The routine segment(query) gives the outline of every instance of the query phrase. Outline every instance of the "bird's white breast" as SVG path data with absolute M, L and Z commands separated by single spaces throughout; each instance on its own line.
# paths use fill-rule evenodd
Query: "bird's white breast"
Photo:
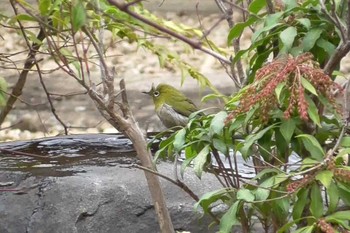
M 159 109 L 157 112 L 158 115 L 164 125 L 169 128 L 176 126 L 184 126 L 186 125 L 188 121 L 188 117 L 182 115 L 177 112 L 170 106 L 166 104 L 163 104 Z

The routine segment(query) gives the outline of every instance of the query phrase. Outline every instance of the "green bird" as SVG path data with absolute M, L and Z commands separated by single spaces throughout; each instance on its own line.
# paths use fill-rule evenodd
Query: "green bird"
M 198 111 L 198 109 L 192 101 L 188 98 L 181 92 L 175 88 L 169 85 L 165 84 L 159 84 L 156 88 L 152 85 L 152 89 L 148 92 L 142 92 L 151 96 L 152 96 L 155 107 L 155 111 L 162 122 L 168 129 L 175 126 L 184 126 L 187 124 L 189 115 L 194 112 Z

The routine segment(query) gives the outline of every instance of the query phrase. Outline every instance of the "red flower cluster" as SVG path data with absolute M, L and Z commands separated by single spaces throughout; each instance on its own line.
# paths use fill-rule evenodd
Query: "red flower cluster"
M 305 187 L 314 181 L 315 175 L 313 174 L 311 175 L 305 175 L 303 179 L 297 180 L 292 182 L 287 185 L 287 191 L 290 193 L 292 193 L 304 187 Z
M 343 169 L 339 168 L 335 168 L 337 169 L 334 169 L 334 177 L 338 180 L 343 182 L 350 183 L 350 170 Z
M 333 80 L 320 69 L 318 64 L 313 59 L 313 55 L 310 53 L 305 53 L 296 57 L 286 56 L 278 58 L 264 66 L 256 72 L 255 80 L 245 91 L 240 99 L 240 103 L 237 108 L 232 111 L 229 115 L 227 121 L 229 121 L 237 115 L 248 112 L 253 107 L 257 105 L 259 106 L 257 115 L 261 118 L 263 122 L 267 122 L 271 110 L 275 108 L 279 108 L 283 110 L 286 119 L 290 118 L 293 114 L 297 113 L 301 119 L 307 121 L 309 117 L 307 112 L 309 105 L 306 98 L 305 82 L 311 83 L 318 95 L 323 95 L 333 107 L 337 109 L 334 96 L 332 94 L 331 90 L 339 87 Z M 283 89 L 289 92 L 289 98 L 279 105 L 275 90 L 279 84 L 284 85 Z
M 327 223 L 324 219 L 320 219 L 317 224 L 317 225 L 320 229 L 322 232 L 327 233 L 334 233 L 336 232 L 334 228 L 333 228 L 331 224 Z

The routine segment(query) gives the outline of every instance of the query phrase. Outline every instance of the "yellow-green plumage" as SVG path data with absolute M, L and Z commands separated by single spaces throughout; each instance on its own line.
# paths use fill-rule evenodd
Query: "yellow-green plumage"
M 152 96 L 155 107 L 155 110 L 158 116 L 164 125 L 169 128 L 176 126 L 184 126 L 187 124 L 189 115 L 194 112 L 199 110 L 194 103 L 189 99 L 181 92 L 175 88 L 169 85 L 165 84 L 159 84 L 155 89 L 152 85 L 152 89 L 148 92 L 143 92 Z

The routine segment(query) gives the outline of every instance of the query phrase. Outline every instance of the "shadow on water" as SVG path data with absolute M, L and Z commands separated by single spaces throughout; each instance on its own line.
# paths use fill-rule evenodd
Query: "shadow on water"
M 136 153 L 133 148 L 131 141 L 127 138 L 120 134 L 93 134 L 91 135 L 83 135 L 61 136 L 50 138 L 46 138 L 27 141 L 23 141 L 0 143 L 0 170 L 5 171 L 17 171 L 28 172 L 33 175 L 48 176 L 68 176 L 76 173 L 85 172 L 84 167 L 91 165 L 94 166 L 115 166 L 119 164 L 131 164 L 137 162 Z

